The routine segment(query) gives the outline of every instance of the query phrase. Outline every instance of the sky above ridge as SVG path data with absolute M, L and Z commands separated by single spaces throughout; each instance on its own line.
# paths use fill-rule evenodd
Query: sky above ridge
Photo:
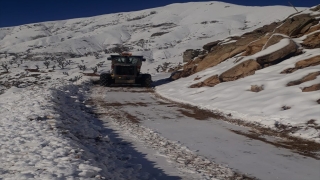
M 121 12 L 126 12 L 158 7 L 174 3 L 195 2 L 205 2 L 207 1 L 187 0 L 161 0 L 157 1 L 149 0 L 0 0 L 0 27 L 6 27 L 39 22 L 85 17 Z M 269 0 L 265 1 L 257 0 L 223 0 L 223 2 L 248 6 L 258 6 L 281 5 L 289 6 L 288 0 Z M 320 3 L 320 0 L 289 0 L 295 7 L 309 7 L 314 6 Z

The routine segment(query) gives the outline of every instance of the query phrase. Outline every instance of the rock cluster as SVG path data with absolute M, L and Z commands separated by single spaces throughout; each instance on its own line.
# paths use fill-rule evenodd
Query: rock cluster
M 319 20 L 320 14 L 316 15 L 300 13 L 297 13 L 290 16 L 282 22 L 275 22 L 257 29 L 251 32 L 246 33 L 241 36 L 230 37 L 224 40 L 215 41 L 204 45 L 202 52 L 208 52 L 200 54 L 201 50 L 185 50 L 183 58 L 184 62 L 188 62 L 183 66 L 183 70 L 177 71 L 172 74 L 171 79 L 175 80 L 180 78 L 187 77 L 191 75 L 217 65 L 230 58 L 237 56 L 237 59 L 234 66 L 220 74 L 215 74 L 204 80 L 190 86 L 190 88 L 195 88 L 205 86 L 212 87 L 223 82 L 234 81 L 241 78 L 255 74 L 255 71 L 270 66 L 275 65 L 292 57 L 301 54 L 303 49 L 311 49 L 320 48 L 320 27 Z M 320 64 L 320 56 L 316 56 L 297 62 L 294 68 L 290 68 L 282 71 L 281 73 L 290 73 L 303 68 Z M 310 10 L 319 11 L 320 5 Z M 301 38 L 302 40 L 298 42 L 297 38 Z

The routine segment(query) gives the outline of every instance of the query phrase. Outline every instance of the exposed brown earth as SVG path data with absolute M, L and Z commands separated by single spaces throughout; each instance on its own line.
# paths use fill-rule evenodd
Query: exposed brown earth
M 316 71 L 318 72 L 314 72 L 309 74 L 298 80 L 292 81 L 287 84 L 287 86 L 292 86 L 302 84 L 302 83 L 316 79 L 318 75 L 319 76 L 320 75 L 320 71 Z
M 281 74 L 286 74 L 291 73 L 297 70 L 305 68 L 311 66 L 315 66 L 320 65 L 320 55 L 317 55 L 319 56 L 315 56 L 304 60 L 299 61 L 296 63 L 294 68 L 289 68 L 282 71 Z
M 279 147 L 293 150 L 293 151 L 302 155 L 314 158 L 320 160 L 319 155 L 317 152 L 320 148 L 320 146 L 319 144 L 315 144 L 312 142 L 307 142 L 299 143 L 293 138 L 294 139 L 283 140 L 271 141 L 266 138 L 264 134 L 259 131 L 254 131 L 246 132 L 234 130 L 229 130 L 231 131 L 238 134 L 245 136 L 249 138 L 259 140 L 272 145 Z
M 302 92 L 309 92 L 316 91 L 320 90 L 320 83 L 316 84 L 313 85 L 308 87 L 304 87 L 302 90 Z

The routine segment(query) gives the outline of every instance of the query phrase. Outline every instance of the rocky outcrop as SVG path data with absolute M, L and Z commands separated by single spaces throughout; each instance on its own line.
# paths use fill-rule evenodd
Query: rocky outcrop
M 210 52 L 213 47 L 217 45 L 222 41 L 219 40 L 217 41 L 211 42 L 204 45 L 203 48 L 205 50 L 209 52 Z
M 242 56 L 249 56 L 254 54 L 262 50 L 262 49 L 270 37 L 270 35 L 266 35 L 268 36 L 263 36 L 263 37 L 257 40 L 250 43 L 246 48 L 245 52 L 240 55 Z
M 183 54 L 183 62 L 188 62 L 193 60 L 194 58 L 200 56 L 198 55 L 203 55 L 205 52 L 199 49 L 187 49 Z
M 311 86 L 303 88 L 302 91 L 303 92 L 309 92 L 316 91 L 320 90 L 320 83 L 316 84 L 315 84 Z
M 219 76 L 220 81 L 223 82 L 232 81 L 254 74 L 256 70 L 258 70 L 262 68 L 261 65 L 254 60 L 248 60 L 239 64 L 224 72 Z
M 304 60 L 299 61 L 296 63 L 294 68 L 289 68 L 282 71 L 281 74 L 286 74 L 291 73 L 297 70 L 302 69 L 307 67 L 312 66 L 320 65 L 320 55 L 317 55 L 319 56 L 315 56 Z
M 292 81 L 287 84 L 287 86 L 292 86 L 302 84 L 302 83 L 316 79 L 318 75 L 319 76 L 320 75 L 320 71 L 318 71 L 316 72 L 310 73 L 306 76 L 305 76 L 302 78 L 298 80 Z
M 240 55 L 243 56 L 249 56 L 255 54 L 260 51 L 267 48 L 268 47 L 277 43 L 281 40 L 285 38 L 285 36 L 276 34 L 275 35 L 271 35 L 269 34 L 265 36 L 264 36 L 261 38 L 255 41 L 254 41 L 247 45 L 245 52 Z
M 227 59 L 236 55 L 246 50 L 248 44 L 263 36 L 267 33 L 269 33 L 273 31 L 279 24 L 280 23 L 273 23 L 269 25 L 266 25 L 251 32 L 249 32 L 244 34 L 240 37 L 234 36 L 236 37 L 228 37 L 229 41 L 222 43 L 222 41 L 217 41 L 210 43 L 206 44 L 203 49 L 210 51 L 202 60 L 197 62 L 193 62 L 187 66 L 185 67 L 183 71 L 187 71 L 189 73 L 182 73 L 185 74 L 189 74 L 191 75 L 192 74 L 214 66 L 222 62 Z M 236 42 L 232 42 L 233 40 L 237 40 Z M 189 70 L 193 70 L 191 74 Z M 192 67 L 190 66 L 196 66 L 196 68 Z
M 212 87 L 220 83 L 220 81 L 218 75 L 213 75 L 215 76 L 212 76 L 208 78 L 201 82 L 194 84 L 188 87 L 193 88 L 198 88 L 206 86 Z
M 275 34 L 273 35 L 269 38 L 267 42 L 264 46 L 263 49 L 269 48 L 268 47 L 278 43 L 283 39 L 286 37 L 284 36 L 279 34 Z
M 318 21 L 316 19 L 308 14 L 300 14 L 292 17 L 287 18 L 282 25 L 275 30 L 275 33 L 279 33 L 287 35 L 291 37 L 295 37 L 298 35 L 305 33 L 311 26 L 316 25 L 314 24 Z
M 216 66 L 216 65 L 233 56 L 244 51 L 246 47 L 244 46 L 246 45 L 240 45 L 241 42 L 235 43 L 230 43 L 217 46 L 213 47 L 211 52 L 197 65 L 195 73 L 201 71 L 210 67 Z
M 310 35 L 305 39 L 301 45 L 305 48 L 308 49 L 320 48 L 320 31 L 315 33 L 314 33 Z
M 316 7 L 309 9 L 312 11 L 320 11 L 320 5 L 319 5 L 315 6 Z
M 320 24 L 318 24 L 316 25 L 311 27 L 305 34 L 309 34 L 316 31 L 320 30 Z
M 288 58 L 292 56 L 296 53 L 298 52 L 298 47 L 294 41 L 287 38 L 288 42 L 289 41 L 287 45 L 273 52 L 257 57 L 256 61 L 262 66 L 267 66 L 281 62 L 283 60 Z
M 201 82 L 191 85 L 190 87 L 214 86 L 218 83 L 232 81 L 254 74 L 255 71 L 269 66 L 277 64 L 293 56 L 301 54 L 302 50 L 296 42 L 291 39 L 291 37 L 299 37 L 308 34 L 310 35 L 303 41 L 302 46 L 308 48 L 319 48 L 320 40 L 320 32 L 316 32 L 320 29 L 319 18 L 314 17 L 319 15 L 304 14 L 296 13 L 280 23 L 274 23 L 264 26 L 253 31 L 246 33 L 241 36 L 230 37 L 224 40 L 220 40 L 205 44 L 202 48 L 208 53 L 194 60 L 193 59 L 200 54 L 198 50 L 187 50 L 183 55 L 184 62 L 188 61 L 188 63 L 184 65 L 183 70 L 178 72 L 172 77 L 176 79 L 189 76 L 196 73 L 217 65 L 230 58 L 238 55 L 234 63 L 240 63 L 219 75 L 215 75 Z M 313 65 L 318 65 L 320 63 L 317 57 L 316 57 L 296 63 L 295 67 L 283 71 L 282 73 L 290 73 L 298 69 Z M 269 47 L 274 45 L 279 49 L 269 48 Z

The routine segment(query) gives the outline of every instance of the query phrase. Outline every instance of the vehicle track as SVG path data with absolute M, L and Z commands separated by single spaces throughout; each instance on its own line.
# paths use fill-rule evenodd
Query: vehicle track
M 230 116 L 197 108 L 186 104 L 177 103 L 161 97 L 155 93 L 152 89 L 129 87 L 116 87 L 108 88 L 96 86 L 92 88 L 92 95 L 90 103 L 96 107 L 96 112 L 101 118 L 112 117 L 112 121 L 124 131 L 128 132 L 136 139 L 142 140 L 147 146 L 151 147 L 167 157 L 171 161 L 175 162 L 179 168 L 187 169 L 201 174 L 206 180 L 214 177 L 220 179 L 257 179 L 267 179 L 269 172 L 271 179 L 275 177 L 298 179 L 308 174 L 311 177 L 316 177 L 320 175 L 315 167 L 319 162 L 319 144 L 292 137 L 287 133 L 269 129 L 235 119 Z M 289 174 L 289 172 L 298 170 L 296 173 Z M 248 158 L 242 161 L 241 156 Z M 305 170 L 305 174 L 297 172 Z M 270 163 L 267 156 L 270 156 Z M 230 150 L 234 146 L 235 150 Z M 204 142 L 196 142 L 200 140 Z M 301 165 L 305 167 L 297 167 Z

